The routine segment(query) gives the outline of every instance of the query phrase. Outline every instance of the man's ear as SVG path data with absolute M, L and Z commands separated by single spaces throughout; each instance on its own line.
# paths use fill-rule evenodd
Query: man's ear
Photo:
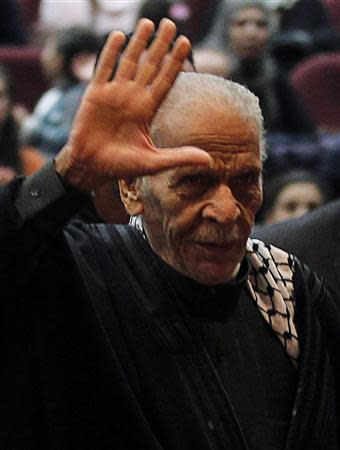
M 142 214 L 144 210 L 140 191 L 138 187 L 137 179 L 121 179 L 117 182 L 119 182 L 119 187 L 121 199 L 124 205 L 126 210 L 129 215 L 137 215 Z

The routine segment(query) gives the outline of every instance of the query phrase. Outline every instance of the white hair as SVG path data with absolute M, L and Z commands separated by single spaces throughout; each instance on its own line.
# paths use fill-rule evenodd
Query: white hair
M 183 72 L 179 74 L 174 85 L 160 107 L 152 123 L 151 130 L 152 137 L 155 143 L 159 147 L 166 146 L 167 137 L 174 131 L 171 127 L 170 114 L 183 115 L 183 121 L 189 114 L 193 114 L 197 119 L 200 115 L 204 115 L 207 107 L 218 108 L 224 108 L 228 106 L 232 108 L 242 117 L 254 124 L 258 132 L 259 137 L 260 157 L 262 161 L 266 158 L 266 150 L 264 134 L 263 116 L 259 105 L 259 101 L 257 97 L 245 87 L 235 82 L 214 75 L 189 72 Z

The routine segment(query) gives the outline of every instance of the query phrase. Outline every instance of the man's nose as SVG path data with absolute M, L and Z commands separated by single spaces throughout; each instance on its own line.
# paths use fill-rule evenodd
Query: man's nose
M 258 30 L 258 28 L 256 24 L 252 23 L 248 23 L 244 28 L 244 31 L 245 35 L 249 36 L 253 36 L 257 34 Z
M 226 184 L 222 184 L 213 189 L 209 195 L 202 211 L 202 216 L 204 219 L 213 220 L 221 224 L 226 223 L 231 223 L 236 221 L 239 217 L 241 213 L 240 206 L 233 194 L 230 188 Z

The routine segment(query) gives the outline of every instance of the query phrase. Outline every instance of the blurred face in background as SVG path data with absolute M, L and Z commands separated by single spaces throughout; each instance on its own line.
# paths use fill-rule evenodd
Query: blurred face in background
M 10 113 L 10 98 L 8 90 L 7 80 L 0 74 L 0 126 L 4 123 Z
M 259 7 L 253 6 L 240 9 L 234 12 L 227 27 L 226 31 L 230 45 L 233 50 L 240 59 L 256 59 L 262 56 L 266 49 L 270 36 L 268 14 Z
M 40 57 L 40 62 L 45 76 L 49 79 L 54 80 L 58 78 L 62 74 L 63 66 L 63 58 L 58 52 L 56 43 L 54 37 L 50 37 L 43 48 Z
M 326 200 L 323 194 L 318 186 L 311 182 L 296 182 L 285 185 L 278 195 L 273 206 L 267 215 L 265 222 L 268 223 L 277 223 L 286 220 L 301 216 L 324 204 Z

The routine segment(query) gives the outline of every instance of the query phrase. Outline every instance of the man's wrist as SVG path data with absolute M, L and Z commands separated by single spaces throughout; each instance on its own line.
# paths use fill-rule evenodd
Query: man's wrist
M 70 165 L 68 160 L 69 160 L 67 151 L 64 147 L 53 160 L 53 163 L 55 171 L 60 181 L 66 189 L 68 189 L 72 187 L 75 187 L 71 182 L 68 175 L 70 171 Z
M 61 167 L 56 158 L 53 159 L 53 164 L 56 175 L 64 188 L 67 192 L 73 190 L 77 191 L 81 191 L 81 190 L 74 186 L 69 180 L 67 176 L 67 171 L 66 169 Z
M 49 161 L 38 172 L 31 176 L 26 178 L 20 188 L 15 202 L 15 206 L 23 223 L 57 202 L 64 197 L 70 198 L 71 204 L 76 203 L 77 208 L 83 203 L 81 199 L 88 199 L 88 194 L 81 191 L 67 183 L 56 171 L 53 161 Z
M 70 156 L 71 152 L 66 145 L 58 154 L 54 159 L 53 163 L 54 165 L 55 171 L 61 182 L 65 187 L 68 191 L 74 190 L 85 193 L 90 193 L 92 189 L 89 186 L 89 180 L 85 173 L 86 171 L 82 170 L 81 166 L 76 166 L 76 167 L 72 164 Z

